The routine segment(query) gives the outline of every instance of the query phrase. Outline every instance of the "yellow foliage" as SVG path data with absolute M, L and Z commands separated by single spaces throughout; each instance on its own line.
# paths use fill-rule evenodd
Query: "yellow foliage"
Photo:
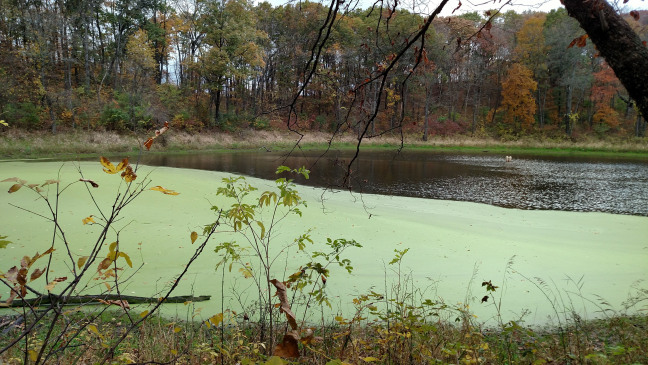
M 514 133 L 527 132 L 531 130 L 535 121 L 536 104 L 533 94 L 537 89 L 537 83 L 533 80 L 531 71 L 526 67 L 518 63 L 514 63 L 510 68 L 507 76 L 502 83 L 502 106 L 505 112 L 502 122 L 511 127 Z

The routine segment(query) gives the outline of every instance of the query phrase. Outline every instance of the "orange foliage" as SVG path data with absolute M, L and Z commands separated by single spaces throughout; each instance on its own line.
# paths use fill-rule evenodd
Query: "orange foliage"
M 603 63 L 600 70 L 594 74 L 594 84 L 592 88 L 592 98 L 597 108 L 602 104 L 609 105 L 611 100 L 613 99 L 620 87 L 619 81 L 613 71 L 607 63 Z
M 620 125 L 619 118 L 620 120 L 618 113 L 608 105 L 603 106 L 599 107 L 593 117 L 593 121 L 596 123 L 604 124 L 611 128 L 616 128 Z
M 613 99 L 621 87 L 619 82 L 613 71 L 607 63 L 603 63 L 600 70 L 594 74 L 594 84 L 592 87 L 592 98 L 596 111 L 593 117 L 593 121 L 596 123 L 604 124 L 611 128 L 617 128 L 620 123 L 620 117 L 616 111 L 611 107 Z

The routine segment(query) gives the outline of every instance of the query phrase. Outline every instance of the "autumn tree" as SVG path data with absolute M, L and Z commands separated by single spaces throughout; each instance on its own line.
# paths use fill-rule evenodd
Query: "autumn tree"
M 206 86 L 209 90 L 214 108 L 214 120 L 218 126 L 220 122 L 221 110 L 221 98 L 224 90 L 226 98 L 226 111 L 229 111 L 229 101 L 236 84 L 242 83 L 258 70 L 255 68 L 263 65 L 262 53 L 257 41 L 267 35 L 256 29 L 256 19 L 247 0 L 210 1 L 205 0 L 205 14 L 202 19 L 201 30 L 205 32 L 204 47 L 199 61 L 201 73 L 206 82 Z
M 593 101 L 596 112 L 593 116 L 593 122 L 598 131 L 606 131 L 609 129 L 614 129 L 618 127 L 620 123 L 620 117 L 618 113 L 613 107 L 614 100 L 619 90 L 618 80 L 607 63 L 603 63 L 599 71 L 594 74 L 594 84 L 592 88 Z
M 533 80 L 531 71 L 527 68 L 519 63 L 515 63 L 509 69 L 508 74 L 502 83 L 502 106 L 504 113 L 502 121 L 505 132 L 509 132 L 515 135 L 519 135 L 524 132 L 531 132 L 535 120 L 534 116 L 536 109 L 535 99 L 533 94 L 537 88 L 537 83 Z
M 517 33 L 517 45 L 515 50 L 519 61 L 531 71 L 533 78 L 538 84 L 535 97 L 538 112 L 536 117 L 541 128 L 544 124 L 545 116 L 544 108 L 546 104 L 546 100 L 548 85 L 548 70 L 546 62 L 547 47 L 545 43 L 545 39 L 543 30 L 546 15 L 542 13 L 531 16 L 526 19 L 521 29 Z

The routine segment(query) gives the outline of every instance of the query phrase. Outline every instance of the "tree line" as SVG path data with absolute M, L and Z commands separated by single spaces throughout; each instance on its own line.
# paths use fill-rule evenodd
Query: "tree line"
M 645 136 L 646 124 L 634 102 L 577 22 L 563 8 L 544 13 L 493 10 L 429 19 L 412 9 L 376 6 L 366 9 L 329 7 L 313 1 L 274 6 L 267 2 L 254 5 L 248 0 L 116 0 L 107 2 L 92 0 L 0 0 L 0 117 L 16 128 L 35 130 L 131 130 L 151 128 L 169 120 L 175 128 L 196 132 L 209 128 L 230 131 L 242 128 L 287 128 L 297 131 L 313 130 L 374 136 L 394 131 L 443 136 L 463 134 L 513 139 L 528 135 L 577 138 L 584 135 Z M 647 36 L 648 11 L 633 11 L 623 17 L 644 41 Z M 422 28 L 429 26 L 414 45 L 407 47 Z

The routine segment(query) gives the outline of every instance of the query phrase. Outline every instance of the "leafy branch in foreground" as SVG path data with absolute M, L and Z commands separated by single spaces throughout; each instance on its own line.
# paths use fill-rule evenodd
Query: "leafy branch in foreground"
M 212 210 L 219 212 L 227 226 L 245 242 L 240 244 L 235 241 L 222 242 L 214 250 L 221 258 L 217 266 L 222 272 L 221 291 L 225 282 L 225 268 L 232 272 L 234 264 L 238 265 L 238 270 L 244 278 L 253 280 L 257 296 L 255 305 L 244 316 L 248 318 L 253 314 L 257 316 L 258 334 L 258 342 L 264 344 L 267 353 L 275 353 L 290 357 L 298 357 L 299 353 L 296 349 L 296 341 L 301 339 L 299 332 L 306 320 L 306 312 L 312 302 L 330 307 L 325 288 L 330 273 L 329 266 L 335 264 L 350 273 L 353 268 L 350 261 L 342 257 L 344 250 L 350 247 L 362 247 L 353 240 L 338 239 L 334 240 L 328 238 L 324 244 L 331 250 L 327 252 L 316 251 L 309 255 L 306 248 L 314 243 L 309 230 L 288 243 L 278 244 L 276 237 L 289 216 L 303 216 L 300 208 L 307 205 L 298 192 L 292 179 L 280 178 L 275 181 L 276 190 L 270 190 L 254 195 L 257 188 L 253 186 L 243 177 L 223 178 L 224 187 L 218 187 L 217 194 L 234 201 L 228 208 L 213 206 Z M 278 274 L 277 266 L 288 267 L 288 254 L 293 248 L 308 260 L 298 268 L 296 272 L 283 280 L 277 279 Z M 292 329 L 291 335 L 278 344 L 275 338 L 278 325 L 277 310 L 286 314 Z M 281 165 L 277 170 L 277 174 L 288 173 L 309 177 L 309 171 L 304 168 L 292 169 Z M 303 305 L 304 311 L 301 325 L 297 323 L 297 317 L 290 308 L 296 305 Z M 273 286 L 283 300 L 278 304 L 273 304 Z M 288 300 L 287 289 L 293 289 L 293 296 Z M 204 229 L 212 229 L 210 224 Z M 222 331 L 224 325 L 219 321 Z M 290 345 L 290 351 L 284 350 Z
M 12 310 L 19 315 L 11 337 L 0 347 L 0 355 L 8 351 L 22 349 L 22 362 L 40 364 L 54 361 L 66 351 L 92 350 L 103 357 L 102 364 L 111 361 L 120 345 L 130 333 L 158 310 L 171 295 L 191 265 L 202 252 L 219 224 L 219 216 L 210 230 L 206 231 L 203 240 L 169 288 L 158 294 L 151 309 L 134 316 L 127 298 L 121 294 L 123 286 L 131 281 L 142 265 L 136 266 L 127 251 L 127 243 L 120 239 L 121 233 L 130 224 L 119 222 L 126 217 L 126 208 L 144 193 L 152 190 L 171 196 L 180 194 L 160 186 L 149 188 L 150 180 L 147 176 L 142 179 L 137 176 L 138 165 L 131 165 L 127 157 L 116 165 L 102 156 L 99 163 L 106 174 L 119 175 L 121 179 L 114 197 L 106 205 L 100 204 L 96 191 L 103 191 L 99 184 L 85 176 L 80 166 L 76 166 L 80 178 L 67 183 L 62 182 L 61 169 L 57 178 L 34 184 L 15 176 L 1 181 L 13 183 L 8 190 L 8 194 L 16 194 L 24 188 L 34 195 L 41 208 L 25 208 L 13 203 L 9 204 L 46 222 L 51 230 L 51 240 L 44 252 L 24 256 L 18 264 L 0 273 L 0 283 L 10 289 L 10 294 L 0 305 L 6 308 L 18 303 L 22 306 Z M 67 198 L 66 192 L 87 190 L 88 204 L 83 208 L 93 211 L 77 223 L 82 227 L 99 226 L 99 233 L 90 241 L 78 238 L 71 230 L 61 207 Z M 118 308 L 127 319 L 128 326 L 101 332 L 94 323 L 110 307 Z M 4 248 L 11 242 L 0 236 L 0 248 Z M 85 341 L 88 332 L 94 335 L 96 341 Z M 193 244 L 198 236 L 193 231 L 190 238 Z M 46 327 L 44 336 L 39 334 Z

